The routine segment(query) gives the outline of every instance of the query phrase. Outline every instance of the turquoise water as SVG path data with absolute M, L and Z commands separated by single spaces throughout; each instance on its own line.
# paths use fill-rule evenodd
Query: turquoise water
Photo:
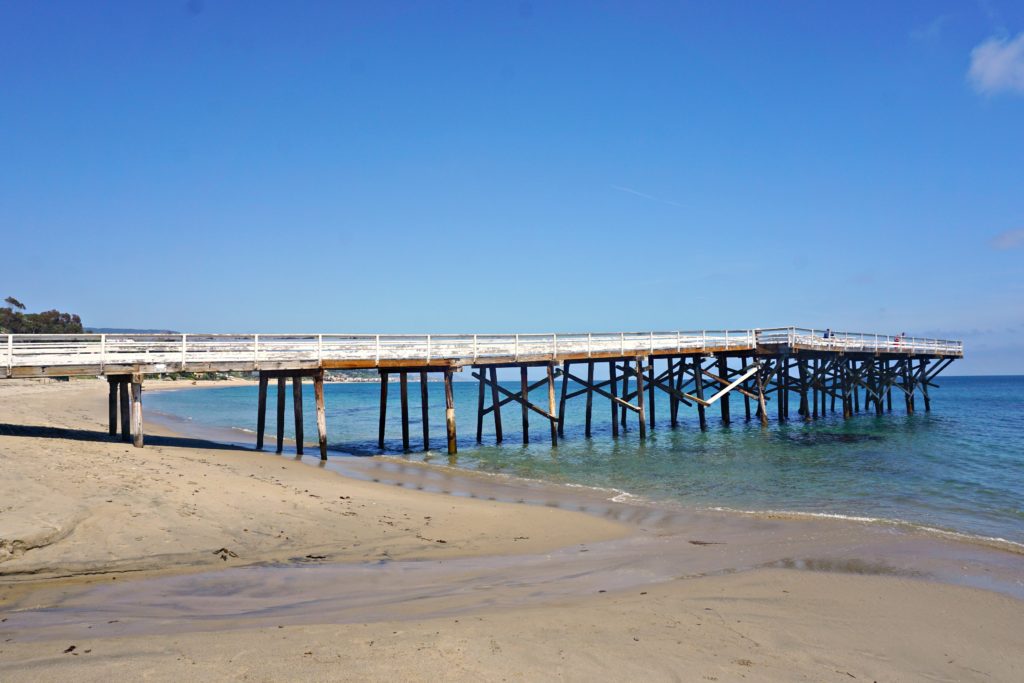
M 583 396 L 568 402 L 565 437 L 553 450 L 548 427 L 539 415 L 531 415 L 531 445 L 522 445 L 520 408 L 510 403 L 503 408 L 504 443 L 494 445 L 493 421 L 485 418 L 483 445 L 475 443 L 477 384 L 462 381 L 454 384 L 459 442 L 459 456 L 449 459 L 445 449 L 443 385 L 429 382 L 431 451 L 415 450 L 403 456 L 413 460 L 556 482 L 613 488 L 649 499 L 675 502 L 689 506 L 843 515 L 899 520 L 919 525 L 1024 543 L 1024 377 L 942 377 L 932 395 L 932 413 L 925 413 L 919 396 L 916 415 L 904 415 L 903 400 L 894 396 L 894 412 L 879 418 L 864 412 L 847 421 L 831 416 L 808 424 L 799 419 L 764 430 L 754 421 L 745 423 L 742 398 L 732 398 L 733 425 L 722 427 L 717 408 L 708 409 L 709 430 L 700 432 L 695 411 L 681 406 L 681 426 L 670 429 L 665 394 L 658 394 L 658 423 L 645 442 L 639 442 L 634 414 L 630 416 L 628 432 L 611 438 L 609 401 L 595 396 L 593 436 L 588 440 L 583 433 Z M 333 457 L 377 455 L 379 385 L 375 384 L 327 384 L 325 388 L 329 439 Z M 147 394 L 147 408 L 177 415 L 201 425 L 255 430 L 257 388 L 238 386 Z M 397 383 L 390 386 L 387 453 L 402 453 Z M 419 383 L 410 383 L 411 446 L 421 448 Z M 312 386 L 304 386 L 306 442 L 315 440 Z M 268 399 L 267 443 L 273 451 L 276 397 L 273 382 Z M 291 436 L 291 389 L 289 385 L 286 415 L 286 434 Z M 546 387 L 530 395 L 536 404 L 546 404 Z

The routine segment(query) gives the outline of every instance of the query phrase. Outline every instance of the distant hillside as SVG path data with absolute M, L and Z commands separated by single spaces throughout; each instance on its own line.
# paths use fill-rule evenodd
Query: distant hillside
M 178 332 L 169 330 L 153 329 L 121 328 L 91 328 L 85 328 L 85 332 L 99 334 L 129 334 L 133 333 L 138 334 L 181 334 Z

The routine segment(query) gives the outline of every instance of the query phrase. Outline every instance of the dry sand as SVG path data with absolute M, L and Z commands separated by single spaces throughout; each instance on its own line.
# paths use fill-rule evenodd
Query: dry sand
M 106 383 L 36 384 L 4 381 L 0 391 L 0 680 L 350 680 L 385 679 L 528 680 L 1024 680 L 1024 602 L 997 593 L 903 577 L 765 568 L 685 579 L 656 574 L 642 587 L 584 582 L 562 597 L 544 589 L 550 565 L 562 566 L 565 545 L 582 549 L 553 584 L 570 582 L 594 563 L 594 581 L 609 581 L 627 570 L 622 553 L 671 541 L 639 526 L 565 510 L 459 498 L 348 479 L 289 458 L 221 447 L 151 429 L 142 451 L 101 436 L 106 413 Z M 167 619 L 114 635 L 94 606 L 73 631 L 9 626 L 31 616 L 62 619 L 61 612 L 20 612 L 32 606 L 75 606 L 75 595 L 117 581 L 122 594 L 160 597 L 167 587 L 146 576 L 307 558 L 320 562 L 387 562 L 399 572 L 422 566 L 467 582 L 463 557 L 519 567 L 501 574 L 506 580 L 474 584 L 461 593 L 431 595 L 429 618 L 416 611 L 424 596 L 382 604 L 400 590 L 365 579 L 366 592 L 379 591 L 382 607 L 374 619 L 372 594 L 358 621 L 337 619 L 314 599 L 293 607 L 279 627 L 235 611 L 229 623 Z M 768 545 L 819 543 L 820 527 L 778 520 L 763 525 Z M 1020 561 L 993 556 L 1012 579 Z M 726 547 L 694 547 L 686 552 L 723 553 Z M 751 546 L 735 551 L 755 556 L 766 551 Z

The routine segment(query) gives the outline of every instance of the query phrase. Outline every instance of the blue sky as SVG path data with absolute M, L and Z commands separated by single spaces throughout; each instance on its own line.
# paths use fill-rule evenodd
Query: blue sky
M 271 3 L 196 0 L 140 3 L 0 3 L 0 229 L 4 258 L 0 286 L 35 309 L 55 307 L 80 313 L 87 325 L 171 328 L 186 331 L 546 331 L 734 328 L 788 324 L 964 338 L 969 345 L 963 372 L 1024 371 L 1024 4 L 1018 2 L 582 3 Z

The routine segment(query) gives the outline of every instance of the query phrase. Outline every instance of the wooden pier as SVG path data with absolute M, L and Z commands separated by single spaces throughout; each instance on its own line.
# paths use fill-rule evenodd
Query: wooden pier
M 566 404 L 575 398 L 585 400 L 585 435 L 592 434 L 594 394 L 609 400 L 612 437 L 617 437 L 635 414 L 637 435 L 642 439 L 655 427 L 657 406 L 667 407 L 671 428 L 678 426 L 679 405 L 696 407 L 700 430 L 708 429 L 708 413 L 717 404 L 722 424 L 735 420 L 731 398 L 742 398 L 743 418 L 768 426 L 772 401 L 777 422 L 789 421 L 792 401 L 799 419 L 812 420 L 839 409 L 848 418 L 864 410 L 879 414 L 892 410 L 893 392 L 903 396 L 906 413 L 914 413 L 918 394 L 928 412 L 935 377 L 963 354 L 963 342 L 790 327 L 748 330 L 626 333 L 425 335 L 299 334 L 295 335 L 137 334 L 0 335 L 0 377 L 105 376 L 109 383 L 109 431 L 127 441 L 143 447 L 142 389 L 144 376 L 176 372 L 258 372 L 257 449 L 264 445 L 269 380 L 277 380 L 277 452 L 283 451 L 287 381 L 291 381 L 297 452 L 304 453 L 302 382 L 307 377 L 313 381 L 320 455 L 327 458 L 327 431 L 323 384 L 326 369 L 376 368 L 381 376 L 379 444 L 383 450 L 389 378 L 395 374 L 399 381 L 403 449 L 410 450 L 408 375 L 420 380 L 423 449 L 430 448 L 426 378 L 432 373 L 441 375 L 445 386 L 447 452 L 457 451 L 453 374 L 467 369 L 478 384 L 476 439 L 482 443 L 487 415 L 492 419 L 496 442 L 503 441 L 502 407 L 519 404 L 524 444 L 530 440 L 530 414 L 544 419 L 553 445 L 564 435 Z M 498 369 L 519 368 L 518 392 L 498 382 Z M 544 377 L 532 383 L 527 380 L 530 367 L 545 368 Z M 544 388 L 547 399 L 536 403 L 531 394 Z M 597 380 L 595 368 L 607 369 L 608 379 Z

